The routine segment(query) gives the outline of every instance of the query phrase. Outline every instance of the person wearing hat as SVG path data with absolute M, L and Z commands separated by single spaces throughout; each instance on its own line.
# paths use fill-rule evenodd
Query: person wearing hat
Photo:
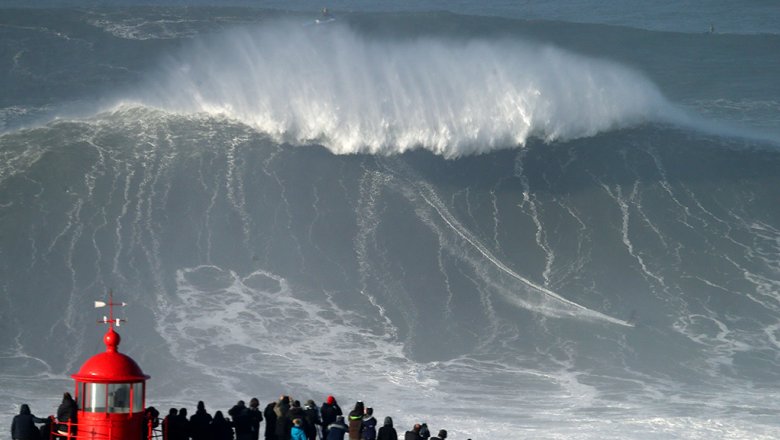
M 361 440 L 362 426 L 363 417 L 365 413 L 365 407 L 363 401 L 357 401 L 353 409 L 349 414 L 348 420 L 349 432 L 349 440 Z
M 308 440 L 316 440 L 317 434 L 317 427 L 322 424 L 320 420 L 319 411 L 314 401 L 310 399 L 308 399 L 304 407 L 304 419 L 303 428 Z
M 322 404 L 320 410 L 322 427 L 323 431 L 322 435 L 326 440 L 328 437 L 328 427 L 336 421 L 337 416 L 343 415 L 342 411 L 335 399 L 332 395 L 327 397 L 326 402 Z

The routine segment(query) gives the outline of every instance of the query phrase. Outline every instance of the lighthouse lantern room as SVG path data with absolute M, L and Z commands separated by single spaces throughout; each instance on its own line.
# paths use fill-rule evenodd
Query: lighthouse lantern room
M 75 382 L 75 396 L 78 403 L 77 427 L 72 427 L 69 438 L 83 438 L 99 440 L 136 440 L 148 437 L 149 430 L 144 418 L 145 404 L 145 382 L 150 376 L 146 375 L 132 358 L 119 352 L 120 335 L 114 330 L 114 326 L 118 326 L 125 320 L 113 318 L 113 307 L 127 305 L 123 303 L 113 303 L 113 298 L 110 294 L 108 303 L 95 301 L 95 307 L 109 307 L 109 316 L 97 322 L 108 324 L 108 329 L 103 339 L 107 350 L 88 359 L 77 373 L 72 375 Z

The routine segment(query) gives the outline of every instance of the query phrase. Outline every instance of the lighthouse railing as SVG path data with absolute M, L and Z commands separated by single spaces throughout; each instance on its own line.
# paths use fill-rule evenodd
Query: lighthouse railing
M 113 432 L 114 428 L 113 423 L 108 423 L 108 434 L 92 432 L 79 434 L 79 423 L 75 422 L 57 420 L 53 415 L 49 417 L 50 423 L 49 440 L 76 440 L 80 438 L 87 438 L 90 440 L 110 440 L 114 438 Z M 148 420 L 146 435 L 147 440 L 158 440 L 163 438 L 163 433 L 159 425 L 159 418 L 156 424 L 154 420 Z M 60 427 L 64 425 L 66 428 L 64 431 Z

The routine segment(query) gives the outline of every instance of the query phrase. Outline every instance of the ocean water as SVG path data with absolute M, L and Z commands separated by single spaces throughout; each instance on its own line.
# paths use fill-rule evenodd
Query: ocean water
M 101 311 L 91 307 L 110 290 L 123 302 L 120 351 L 131 355 L 149 375 L 147 403 L 165 411 L 203 401 L 213 413 L 255 396 L 265 403 L 284 393 L 319 403 L 333 393 L 345 409 L 363 399 L 379 417 L 392 416 L 400 432 L 422 421 L 456 439 L 774 439 L 780 437 L 780 55 L 780 9 L 772 2 L 543 2 L 329 1 L 335 21 L 316 24 L 321 5 L 303 1 L 252 3 L 171 2 L 163 5 L 74 2 L 8 3 L 0 12 L 0 387 L 4 392 L 0 422 L 7 425 L 25 401 L 37 416 L 52 414 L 82 362 L 103 349 Z

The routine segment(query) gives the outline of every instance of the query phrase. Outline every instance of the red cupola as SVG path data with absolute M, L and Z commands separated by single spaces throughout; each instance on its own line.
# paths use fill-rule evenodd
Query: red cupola
M 106 345 L 106 352 L 97 354 L 93 356 L 84 363 L 78 373 L 71 376 L 76 380 L 82 382 L 96 382 L 111 383 L 119 381 L 135 383 L 144 381 L 150 377 L 145 375 L 133 359 L 126 355 L 118 352 L 117 348 L 121 339 L 119 334 L 114 331 L 113 327 L 109 327 L 109 329 L 103 338 Z
M 95 302 L 96 307 L 109 306 L 109 316 L 98 322 L 108 324 L 109 328 L 103 339 L 106 345 L 106 351 L 93 356 L 84 363 L 78 373 L 71 375 L 76 382 L 75 387 L 76 400 L 78 404 L 77 426 L 78 438 L 85 438 L 107 440 L 137 440 L 146 436 L 147 428 L 144 418 L 145 404 L 145 381 L 149 378 L 132 358 L 118 351 L 118 346 L 121 340 L 120 335 L 113 329 L 124 321 L 113 317 L 113 305 L 126 305 L 122 303 L 114 304 L 110 298 L 109 303 Z

